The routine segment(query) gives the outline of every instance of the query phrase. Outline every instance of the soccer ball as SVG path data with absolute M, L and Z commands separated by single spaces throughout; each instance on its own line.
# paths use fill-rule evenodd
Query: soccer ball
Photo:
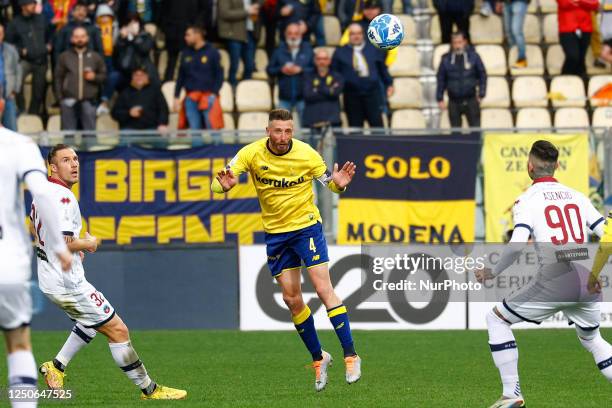
M 382 50 L 389 50 L 395 48 L 401 44 L 404 36 L 404 29 L 400 20 L 395 15 L 387 14 L 381 14 L 376 17 L 370 22 L 367 33 L 368 38 L 373 45 Z

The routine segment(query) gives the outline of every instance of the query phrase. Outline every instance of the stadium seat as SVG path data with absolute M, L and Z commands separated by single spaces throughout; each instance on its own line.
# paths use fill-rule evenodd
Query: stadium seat
M 514 105 L 518 108 L 527 107 L 548 107 L 547 90 L 546 83 L 542 77 L 534 76 L 527 76 L 515 78 L 512 87 L 512 97 Z
M 595 127 L 604 127 L 608 128 L 612 127 L 612 107 L 598 107 L 593 111 L 592 126 Z
M 556 13 L 557 11 L 557 0 L 539 0 L 540 9 L 541 13 Z
M 255 55 L 255 64 L 256 70 L 253 74 L 252 79 L 258 79 L 267 80 L 268 76 L 266 70 L 267 65 L 268 67 L 268 57 L 266 52 L 262 49 L 257 49 Z
M 588 94 L 590 103 L 592 107 L 599 106 L 608 105 L 612 104 L 612 101 L 601 100 L 593 99 L 592 97 L 599 89 L 608 84 L 612 84 L 612 75 L 598 75 L 590 78 L 588 85 Z
M 513 119 L 510 110 L 506 109 L 499 109 L 483 109 L 481 112 L 481 127 L 484 129 L 509 129 L 513 127 Z
M 334 46 L 339 46 L 342 35 L 340 23 L 336 16 L 324 15 L 323 18 L 323 23 L 326 41 L 327 45 Z
M 449 118 L 448 109 L 446 109 L 441 113 L 440 118 L 440 123 L 439 128 L 442 129 L 450 129 L 450 122 Z M 466 115 L 462 116 L 462 128 L 466 128 L 468 127 L 468 123 L 466 117 L 464 116 Z
M 102 145 L 106 146 L 110 145 L 113 146 L 118 144 L 120 140 L 119 132 L 118 134 L 119 127 L 118 123 L 109 115 L 102 115 L 97 117 L 96 124 L 96 131 L 101 132 L 96 135 L 98 145 Z
M 221 107 L 223 112 L 234 112 L 234 97 L 232 88 L 229 82 L 224 82 L 220 90 L 219 94 Z
M 544 42 L 547 44 L 558 44 L 559 42 L 558 19 L 557 14 L 548 14 L 544 16 L 543 22 Z
M 476 45 L 479 44 L 502 44 L 504 38 L 502 22 L 500 17 L 494 14 L 488 17 L 483 17 L 479 14 L 475 14 L 470 17 L 470 34 L 472 43 Z
M 524 25 L 524 34 L 526 43 L 531 44 L 540 44 L 542 40 L 542 31 L 539 18 L 533 14 L 526 14 Z M 533 1 L 530 3 L 534 3 Z
M 528 6 L 527 13 L 532 14 L 536 14 L 538 9 L 538 0 L 532 0 L 534 1 L 530 1 Z
M 163 84 L 161 89 L 168 106 L 170 112 L 174 112 L 174 94 L 176 85 L 175 81 L 168 81 Z M 182 100 L 185 96 L 186 92 L 183 88 L 179 97 Z
M 32 91 L 32 87 L 31 83 L 24 83 L 22 86 L 22 93 L 24 97 L 25 105 L 26 109 L 30 109 L 29 108 L 31 101 Z M 50 88 L 48 88 L 48 92 L 52 92 Z
M 508 60 L 510 67 L 511 76 L 534 75 L 544 75 L 544 63 L 541 49 L 538 45 L 528 44 L 527 43 L 526 50 L 528 66 L 525 68 L 512 68 L 512 66 L 517 60 L 518 54 L 518 50 L 516 46 L 513 46 L 509 53 Z
M 413 17 L 409 15 L 400 14 L 398 16 L 404 28 L 404 37 L 402 41 L 402 45 L 415 45 L 417 41 L 417 36 L 416 25 Z
M 447 44 L 440 44 L 435 47 L 433 55 L 433 59 L 432 64 L 434 71 L 438 72 L 437 71 L 439 67 L 442 57 L 445 53 L 449 52 L 450 48 L 451 47 Z
M 168 127 L 170 131 L 174 131 L 178 130 L 179 114 L 174 112 L 170 113 L 169 114 Z
M 518 111 L 516 122 L 516 127 L 520 129 L 530 129 L 551 128 L 551 124 L 552 126 L 550 115 L 548 110 L 544 108 L 523 108 Z
M 559 44 L 553 44 L 548 47 L 546 55 L 546 68 L 549 75 L 553 76 L 561 74 L 561 69 L 564 62 L 565 57 L 562 48 Z
M 53 115 L 49 116 L 47 123 L 47 127 L 46 128 L 47 132 L 60 132 L 61 130 L 61 116 L 58 114 Z
M 587 51 L 586 58 L 586 62 L 587 74 L 592 76 L 593 75 L 600 75 L 609 74 L 612 70 L 610 67 L 610 64 L 606 64 L 606 68 L 602 68 L 594 66 L 595 59 L 593 53 L 592 49 L 590 46 Z
M 267 111 L 271 109 L 272 102 L 271 100 L 270 87 L 266 81 L 256 80 L 244 80 L 238 83 L 236 90 L 236 105 L 238 112 Z
M 389 73 L 394 77 L 415 76 L 419 76 L 421 71 L 420 62 L 420 55 L 415 46 L 401 46 L 397 48 L 397 59 L 389 68 Z
M 238 120 L 238 130 L 258 130 L 262 131 L 266 128 L 268 120 L 268 113 L 264 112 L 247 112 L 241 114 Z
M 551 82 L 550 89 L 552 105 L 554 107 L 584 107 L 586 103 L 586 98 L 584 84 L 581 78 L 577 76 L 567 75 L 563 75 L 554 77 Z
M 221 63 L 224 73 L 224 78 L 226 81 L 229 77 L 230 62 L 229 53 L 225 49 L 219 49 Z M 242 59 L 240 59 L 238 68 L 237 73 L 237 79 L 241 79 L 243 74 L 244 70 Z
M 440 26 L 439 17 L 436 13 L 431 17 L 430 24 L 430 37 L 434 45 L 435 44 L 440 44 L 441 42 L 441 33 Z M 453 29 L 456 29 L 456 26 L 454 26 Z
M 590 126 L 588 114 L 585 109 L 581 108 L 575 108 L 561 108 L 557 110 L 554 115 L 554 126 L 557 128 L 586 128 Z
M 230 113 L 224 112 L 226 113 L 223 113 L 224 126 L 224 130 L 234 130 L 235 128 L 235 123 L 233 115 Z
M 506 56 L 503 47 L 499 45 L 478 45 L 475 47 L 477 52 L 480 56 L 485 66 L 486 70 L 488 76 L 499 75 L 507 75 L 507 65 Z
M 395 92 L 389 99 L 389 105 L 391 109 L 416 108 L 421 108 L 423 104 L 422 89 L 421 83 L 418 79 L 410 78 L 399 78 L 394 81 L 394 86 Z
M 20 114 L 17 119 L 17 132 L 25 134 L 36 134 L 41 132 L 44 130 L 43 123 L 41 119 L 38 115 L 26 114 Z
M 426 129 L 426 122 L 422 111 L 414 109 L 402 109 L 394 111 L 391 120 L 391 128 L 396 129 Z
M 508 108 L 510 105 L 510 93 L 508 83 L 504 77 L 488 77 L 487 84 L 487 89 L 485 97 L 481 102 L 481 108 Z

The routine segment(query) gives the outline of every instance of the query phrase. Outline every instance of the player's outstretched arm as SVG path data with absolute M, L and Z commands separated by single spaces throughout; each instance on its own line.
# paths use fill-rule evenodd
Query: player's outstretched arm
M 340 170 L 337 163 L 334 164 L 333 171 L 331 177 L 331 181 L 329 184 L 329 188 L 333 191 L 337 193 L 343 192 L 350 183 L 355 175 L 356 169 L 356 165 L 352 162 L 347 161 Z
M 237 178 L 234 174 L 230 168 L 224 169 L 217 173 L 217 175 L 211 186 L 211 190 L 216 193 L 222 194 L 232 189 L 237 183 Z

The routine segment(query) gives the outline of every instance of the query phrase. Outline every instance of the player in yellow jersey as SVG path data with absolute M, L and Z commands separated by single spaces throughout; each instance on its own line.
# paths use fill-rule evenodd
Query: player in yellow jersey
M 350 384 L 358 381 L 361 376 L 361 360 L 355 351 L 346 307 L 333 289 L 329 275 L 327 246 L 323 232 L 320 213 L 314 202 L 312 182 L 315 178 L 337 194 L 344 191 L 354 176 L 356 167 L 354 163 L 347 161 L 341 169 L 334 163 L 333 171 L 329 171 L 320 155 L 306 143 L 293 139 L 293 120 L 290 112 L 283 109 L 270 111 L 268 126 L 266 130 L 267 136 L 242 148 L 224 169 L 219 172 L 211 187 L 215 193 L 225 193 L 236 185 L 239 175 L 248 172 L 251 176 L 261 205 L 269 269 L 281 288 L 284 300 L 290 310 L 295 327 L 312 356 L 315 373 L 315 390 L 322 391 L 327 383 L 327 370 L 332 361 L 331 354 L 322 350 L 315 328 L 313 316 L 303 299 L 301 291 L 301 267 L 303 261 L 317 294 L 327 309 L 328 315 L 343 348 L 346 371 L 346 381 Z
M 612 209 L 608 215 L 604 228 L 604 234 L 601 238 L 599 248 L 596 255 L 588 282 L 588 289 L 590 293 L 601 293 L 601 283 L 599 276 L 610 255 L 612 255 Z

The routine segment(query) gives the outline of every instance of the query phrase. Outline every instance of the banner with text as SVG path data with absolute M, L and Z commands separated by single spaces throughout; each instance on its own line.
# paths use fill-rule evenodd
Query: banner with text
M 343 163 L 348 160 L 355 162 L 358 170 L 352 183 L 339 200 L 338 244 L 406 242 L 432 243 L 472 242 L 474 238 L 475 214 L 475 183 L 480 144 L 478 135 L 429 136 L 408 137 L 398 136 L 390 137 L 338 136 L 338 162 Z
M 559 168 L 554 175 L 560 182 L 585 194 L 589 195 L 589 141 L 587 134 L 485 134 L 483 152 L 484 200 L 486 219 L 486 242 L 503 242 L 507 232 L 513 228 L 512 213 L 512 208 L 515 201 L 532 183 L 527 171 L 527 164 L 529 152 L 532 144 L 538 140 L 547 140 L 554 144 L 559 150 Z
M 80 181 L 73 189 L 78 197 L 84 222 L 84 229 L 100 239 L 122 245 L 140 242 L 166 244 L 171 242 L 204 243 L 235 241 L 241 244 L 250 244 L 263 241 L 263 229 L 259 205 L 254 187 L 247 174 L 241 175 L 238 185 L 225 195 L 212 193 L 210 188 L 215 172 L 221 169 L 240 149 L 242 145 L 212 145 L 203 147 L 184 150 L 156 150 L 133 147 L 121 147 L 106 151 L 92 152 L 79 152 L 81 171 Z

